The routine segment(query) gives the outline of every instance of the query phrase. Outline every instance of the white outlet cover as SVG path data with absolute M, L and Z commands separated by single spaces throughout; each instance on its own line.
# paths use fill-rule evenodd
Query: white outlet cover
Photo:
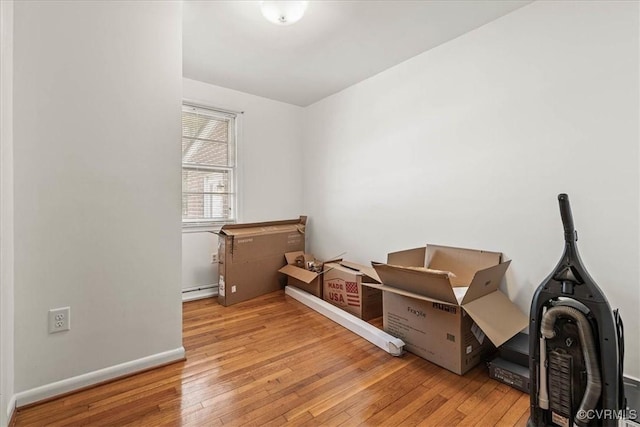
M 70 307 L 61 307 L 63 308 L 50 309 L 48 313 L 48 325 L 49 333 L 55 333 L 70 330 Z

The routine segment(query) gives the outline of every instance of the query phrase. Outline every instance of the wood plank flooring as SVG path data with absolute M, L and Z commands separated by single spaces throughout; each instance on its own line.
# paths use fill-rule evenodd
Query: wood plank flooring
M 481 366 L 460 377 L 411 354 L 393 357 L 361 338 L 302 305 L 280 291 L 230 307 L 221 307 L 214 298 L 183 303 L 183 340 L 187 355 L 187 360 L 18 410 L 15 418 L 16 426 L 241 426 L 274 426 L 281 425 L 310 426 L 454 426 L 525 426 L 528 415 L 529 400 L 527 395 L 489 378 L 485 367 Z

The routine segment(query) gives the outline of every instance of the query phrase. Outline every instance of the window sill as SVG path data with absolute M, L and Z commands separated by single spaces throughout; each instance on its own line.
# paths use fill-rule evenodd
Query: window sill
M 231 224 L 235 222 L 222 222 L 220 223 L 209 223 L 201 224 L 197 223 L 191 224 L 187 223 L 183 223 L 182 228 L 182 233 L 190 233 L 209 232 L 216 233 L 220 231 L 221 227 L 227 224 Z

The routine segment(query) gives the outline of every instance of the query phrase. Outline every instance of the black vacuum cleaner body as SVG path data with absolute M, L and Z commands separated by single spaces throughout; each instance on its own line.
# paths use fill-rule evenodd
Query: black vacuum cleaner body
M 605 296 L 586 270 L 577 251 L 577 234 L 574 228 L 569 200 L 567 194 L 560 194 L 558 198 L 564 230 L 565 247 L 561 260 L 552 272 L 536 290 L 531 306 L 529 334 L 530 344 L 530 358 L 529 362 L 531 385 L 530 393 L 531 403 L 528 427 L 549 426 L 616 426 L 626 405 L 623 386 L 623 355 L 624 351 L 622 322 L 617 311 L 612 311 Z

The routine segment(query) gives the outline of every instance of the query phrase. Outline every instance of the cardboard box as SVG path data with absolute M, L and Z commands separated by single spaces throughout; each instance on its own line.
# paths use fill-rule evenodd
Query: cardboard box
M 277 271 L 287 276 L 287 285 L 296 287 L 305 291 L 319 298 L 322 298 L 322 282 L 323 278 L 322 271 L 322 262 L 318 262 L 312 254 L 307 254 L 301 251 L 285 253 L 287 265 Z M 310 262 L 320 263 L 320 272 L 309 271 L 305 266 Z
M 374 270 L 369 267 L 363 266 L 353 263 L 343 261 L 339 263 L 325 263 L 323 286 L 323 299 L 328 302 L 364 320 L 368 320 L 382 316 L 382 291 L 362 285 L 366 283 L 380 283 Z
M 305 251 L 305 231 L 306 217 L 302 215 L 299 219 L 259 223 L 223 225 L 219 233 L 219 291 L 218 300 L 221 305 L 227 306 L 251 299 L 261 295 L 281 289 L 285 283 L 277 271 L 286 264 L 284 254 L 288 252 L 299 251 Z
M 489 351 L 503 343 L 528 326 L 528 318 L 498 288 L 511 261 L 503 262 L 501 253 L 432 245 L 388 254 L 387 264 L 372 263 L 383 285 L 367 284 L 383 291 L 383 327 L 385 331 L 404 340 L 407 350 L 458 374 L 463 374 L 478 364 Z

